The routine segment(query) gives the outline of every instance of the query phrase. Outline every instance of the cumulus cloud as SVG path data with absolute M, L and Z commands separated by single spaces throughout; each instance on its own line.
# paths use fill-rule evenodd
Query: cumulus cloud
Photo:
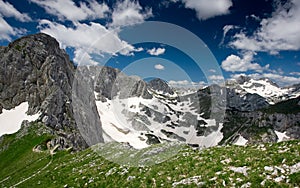
M 300 72 L 292 72 L 288 74 L 293 75 L 300 76 Z
M 152 16 L 152 9 L 145 8 L 147 9 L 144 10 L 142 6 L 141 7 L 139 3 L 140 2 L 136 1 L 124 0 L 126 1 L 118 1 L 115 6 L 112 13 L 112 23 L 109 24 L 110 27 L 117 27 L 128 26 L 138 24 L 144 22 L 144 20 Z
M 0 0 L 0 17 L 13 17 L 18 20 L 22 22 L 31 21 L 31 18 L 27 15 L 29 14 L 21 13 L 13 6 L 13 5 L 8 2 L 3 2 L 5 1 Z
M 224 80 L 224 77 L 220 75 L 212 75 L 208 77 L 210 80 L 215 81 L 220 81 Z
M 160 64 L 156 64 L 154 67 L 155 69 L 160 70 L 164 70 L 166 68 L 164 66 Z
M 5 17 L 12 17 L 19 21 L 24 22 L 31 21 L 31 19 L 28 15 L 24 13 L 20 13 L 15 7 L 8 2 L 3 2 L 5 1 L 0 0 L 0 40 L 6 40 L 10 41 L 11 40 L 11 36 L 19 35 L 25 33 L 26 31 L 25 29 L 21 29 L 13 27 L 3 18 Z
M 172 87 L 179 88 L 183 88 L 202 87 L 207 85 L 208 84 L 202 81 L 199 82 L 199 83 L 191 81 L 185 80 L 179 80 L 177 81 L 171 80 L 167 82 L 169 83 L 168 84 Z
M 105 14 L 105 13 L 109 12 L 109 7 L 104 3 L 100 4 L 95 0 L 90 0 L 86 3 L 87 2 L 79 2 L 79 6 L 78 6 L 71 0 L 29 0 L 32 2 L 37 4 L 45 9 L 47 13 L 56 16 L 61 19 L 66 19 L 72 21 L 91 20 L 100 18 L 104 18 Z
M 201 20 L 206 20 L 206 19 L 221 15 L 224 15 L 229 13 L 229 9 L 232 5 L 232 4 L 231 0 L 210 0 L 209 2 L 206 0 L 181 0 L 184 4 L 186 8 L 194 9 L 196 11 L 198 19 Z
M 292 0 L 283 5 L 279 5 L 276 10 L 271 17 L 261 20 L 260 23 L 261 26 L 251 35 L 247 35 L 244 31 L 242 31 L 234 35 L 233 40 L 229 44 L 231 47 L 242 50 L 258 51 L 267 52 L 271 54 L 276 54 L 280 51 L 289 50 L 300 50 L 300 18 L 300 0 Z
M 157 56 L 161 55 L 165 53 L 165 48 L 153 48 L 148 50 L 147 49 L 147 53 L 151 54 L 149 55 Z
M 0 18 L 0 40 L 9 40 L 11 39 L 10 35 L 15 35 L 16 33 L 15 29 L 8 24 L 1 16 Z
M 73 61 L 80 65 L 97 65 L 100 63 L 95 61 L 94 61 L 90 54 L 85 51 L 84 49 L 78 48 L 74 51 L 74 57 Z
M 245 53 L 242 58 L 236 55 L 233 55 L 233 54 L 229 56 L 222 62 L 221 66 L 225 71 L 236 72 L 245 72 L 251 70 L 258 72 L 262 72 L 264 69 L 268 69 L 269 68 L 269 64 L 264 67 L 263 67 L 257 63 L 253 63 L 253 53 Z
M 110 54 L 115 55 L 116 53 L 120 53 L 124 55 L 131 55 L 131 52 L 136 51 L 140 51 L 140 49 L 136 49 L 132 46 L 119 38 L 117 33 L 113 31 L 109 30 L 104 26 L 98 23 L 90 22 L 89 24 L 81 23 L 76 23 L 74 27 L 67 27 L 64 25 L 46 20 L 40 20 L 39 24 L 39 28 L 41 32 L 46 33 L 54 37 L 59 41 L 62 48 L 71 47 L 78 49 L 85 49 L 85 52 L 89 54 L 95 53 L 96 54 Z M 82 51 L 78 51 L 78 55 L 82 54 Z

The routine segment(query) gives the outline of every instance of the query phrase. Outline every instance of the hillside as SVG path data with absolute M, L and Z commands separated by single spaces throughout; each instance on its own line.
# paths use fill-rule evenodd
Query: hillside
M 294 141 L 282 142 L 274 144 L 264 144 L 244 146 L 237 146 L 231 145 L 214 147 L 200 150 L 196 150 L 186 146 L 181 148 L 177 154 L 161 163 L 149 166 L 145 165 L 138 166 L 122 165 L 109 161 L 99 154 L 108 147 L 112 150 L 118 148 L 117 144 L 110 144 L 101 148 L 96 152 L 90 148 L 79 152 L 61 151 L 50 152 L 51 148 L 47 149 L 46 145 L 50 138 L 45 127 L 34 123 L 25 129 L 24 127 L 17 133 L 3 137 L 0 143 L 2 150 L 0 153 L 0 166 L 2 170 L 0 172 L 0 183 L 1 187 L 8 187 L 12 186 L 21 187 L 118 187 L 160 187 L 176 187 L 189 186 L 193 187 L 197 186 L 208 187 L 216 186 L 253 187 L 261 186 L 268 187 L 293 187 L 300 186 L 300 159 L 299 155 L 300 145 L 300 141 Z M 144 154 L 156 147 L 161 146 L 153 146 L 144 151 Z M 41 147 L 34 147 L 39 144 Z M 23 137 L 18 138 L 21 134 Z

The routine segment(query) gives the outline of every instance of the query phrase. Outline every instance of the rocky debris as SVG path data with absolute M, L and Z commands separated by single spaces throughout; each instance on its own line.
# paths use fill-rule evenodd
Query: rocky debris
M 194 176 L 192 177 L 187 178 L 180 180 L 182 181 L 174 182 L 172 185 L 172 187 L 176 187 L 180 185 L 191 185 L 196 184 L 196 186 L 201 186 L 205 185 L 205 182 L 201 182 L 200 179 L 201 181 L 201 176 Z
M 250 169 L 246 166 L 240 167 L 236 167 L 230 166 L 229 169 L 234 172 L 243 174 L 244 176 L 248 176 L 247 170 L 248 170 Z

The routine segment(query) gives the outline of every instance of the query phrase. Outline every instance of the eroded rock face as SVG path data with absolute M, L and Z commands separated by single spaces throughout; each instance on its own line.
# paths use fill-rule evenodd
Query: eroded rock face
M 33 114 L 39 112 L 43 114 L 39 118 L 49 127 L 56 131 L 64 132 L 66 138 L 73 138 L 68 140 L 69 144 L 64 144 L 76 148 L 81 148 L 86 146 L 77 131 L 73 117 L 73 113 L 71 105 L 72 99 L 71 100 L 72 85 L 75 69 L 68 56 L 64 50 L 60 49 L 57 41 L 48 35 L 40 33 L 33 35 L 23 37 L 9 44 L 9 47 L 2 47 L 0 51 L 0 108 L 10 109 L 28 100 L 29 106 L 28 114 Z
M 169 86 L 166 82 L 159 78 L 154 78 L 156 79 L 151 80 L 148 84 L 149 87 L 154 90 L 161 92 L 165 94 L 172 94 L 170 95 L 174 94 L 174 92 Z
M 106 98 L 110 100 L 117 96 L 122 99 L 132 97 L 141 97 L 147 99 L 149 99 L 153 97 L 151 95 L 148 91 L 147 84 L 142 80 L 138 77 L 132 76 L 128 76 L 121 72 L 117 69 L 110 67 L 93 67 L 94 70 L 98 70 L 98 74 L 96 75 L 95 86 L 95 90 L 100 96 L 98 97 Z

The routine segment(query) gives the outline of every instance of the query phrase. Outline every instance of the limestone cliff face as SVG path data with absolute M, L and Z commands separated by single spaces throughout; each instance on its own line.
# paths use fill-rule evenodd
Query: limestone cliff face
M 85 147 L 85 144 L 78 132 L 73 117 L 73 113 L 71 105 L 72 101 L 71 96 L 73 79 L 75 68 L 70 61 L 68 56 L 64 50 L 60 49 L 57 41 L 48 35 L 41 33 L 23 37 L 9 44 L 9 47 L 1 47 L 0 52 L 0 112 L 3 109 L 10 109 L 26 101 L 29 103 L 29 108 L 28 113 L 31 114 L 39 112 L 42 113 L 39 120 L 44 122 L 46 126 L 52 128 L 54 132 L 59 132 L 61 137 L 59 142 L 64 143 L 64 147 L 71 146 L 75 148 Z

